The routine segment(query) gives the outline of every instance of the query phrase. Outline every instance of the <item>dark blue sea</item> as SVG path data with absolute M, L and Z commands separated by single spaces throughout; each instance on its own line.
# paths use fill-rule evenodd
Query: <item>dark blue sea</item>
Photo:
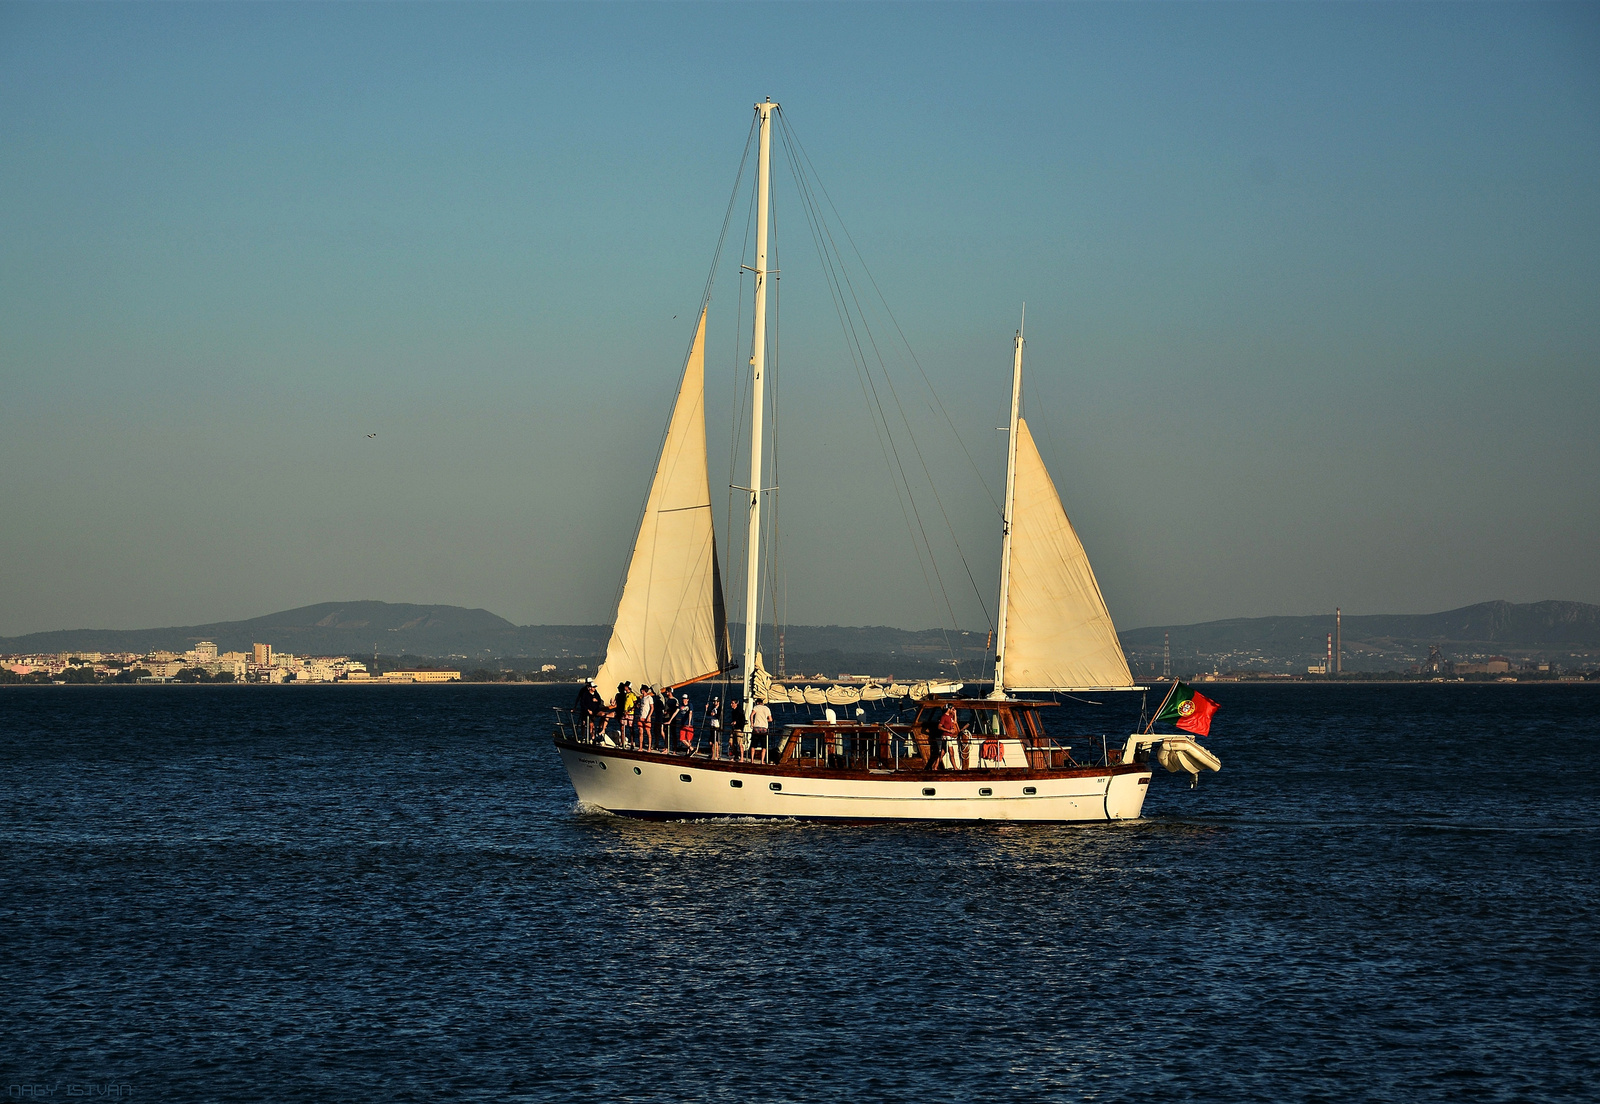
M 1199 782 L 1157 771 L 1142 822 L 1110 826 L 846 827 L 791 824 L 645 823 L 580 812 L 548 737 L 550 706 L 569 702 L 570 687 L 8 687 L 0 690 L 0 1076 L 10 1100 L 91 1095 L 162 1101 L 350 1100 L 717 1101 L 1578 1101 L 1600 1097 L 1600 686 L 1223 687 L 1212 741 L 1225 769 Z M 1087 735 L 1126 733 L 1131 710 L 1067 703 L 1058 723 Z

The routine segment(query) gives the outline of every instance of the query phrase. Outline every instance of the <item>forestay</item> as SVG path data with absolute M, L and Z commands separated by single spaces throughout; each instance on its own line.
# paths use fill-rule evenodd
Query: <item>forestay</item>
M 1126 689 L 1134 684 L 1103 597 L 1083 547 L 1068 517 L 1024 419 L 1019 418 L 1016 460 L 1004 681 L 1006 691 Z
M 712 518 L 705 430 L 704 395 L 704 352 L 706 315 L 703 309 L 635 542 L 604 662 L 596 678 L 602 692 L 609 693 L 622 680 L 659 687 L 676 685 L 719 673 L 730 665 L 725 608 Z

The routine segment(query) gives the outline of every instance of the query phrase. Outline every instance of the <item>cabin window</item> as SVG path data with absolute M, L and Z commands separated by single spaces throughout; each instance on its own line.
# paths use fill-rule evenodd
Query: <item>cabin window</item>
M 607 770 L 607 765 L 604 761 L 600 761 L 599 765 L 602 770 Z
M 935 788 L 931 787 L 926 787 L 922 789 L 922 796 L 934 796 L 936 792 Z
M 782 788 L 781 783 L 773 782 L 769 784 L 769 789 L 773 791 L 781 791 Z
M 743 782 L 739 779 L 733 779 L 729 781 L 732 788 L 743 788 Z
M 636 775 L 640 775 L 642 773 L 639 767 L 635 766 L 633 769 L 633 773 Z
M 1036 787 L 1032 786 L 1025 786 L 1022 793 L 1026 796 L 1031 796 L 1037 793 Z
M 686 773 L 680 775 L 680 781 L 685 782 L 691 782 L 691 775 Z
M 963 724 L 975 735 L 985 736 L 992 735 L 997 736 L 1001 735 L 1001 726 L 999 713 L 996 709 L 964 711 L 968 714 L 963 719 Z
M 992 788 L 988 787 L 983 787 L 979 789 L 979 796 L 985 797 L 992 796 Z

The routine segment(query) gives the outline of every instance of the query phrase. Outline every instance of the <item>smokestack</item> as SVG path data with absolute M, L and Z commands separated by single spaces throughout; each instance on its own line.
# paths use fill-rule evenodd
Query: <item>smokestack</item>
M 1336 606 L 1336 620 L 1334 653 L 1335 661 L 1335 673 L 1342 674 L 1342 639 L 1341 612 L 1340 608 Z
M 1327 655 L 1325 660 L 1324 673 L 1329 675 L 1333 674 L 1333 634 L 1329 633 L 1327 637 Z

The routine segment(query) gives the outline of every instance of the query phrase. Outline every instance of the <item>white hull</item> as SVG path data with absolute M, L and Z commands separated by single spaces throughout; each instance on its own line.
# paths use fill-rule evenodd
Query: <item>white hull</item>
M 1129 765 L 1075 773 L 1006 771 L 907 773 L 813 772 L 702 758 L 688 758 L 558 742 L 559 750 L 580 802 L 620 814 L 657 819 L 734 817 L 860 821 L 969 821 L 1090 822 L 1139 818 L 1152 773 L 1145 766 Z

